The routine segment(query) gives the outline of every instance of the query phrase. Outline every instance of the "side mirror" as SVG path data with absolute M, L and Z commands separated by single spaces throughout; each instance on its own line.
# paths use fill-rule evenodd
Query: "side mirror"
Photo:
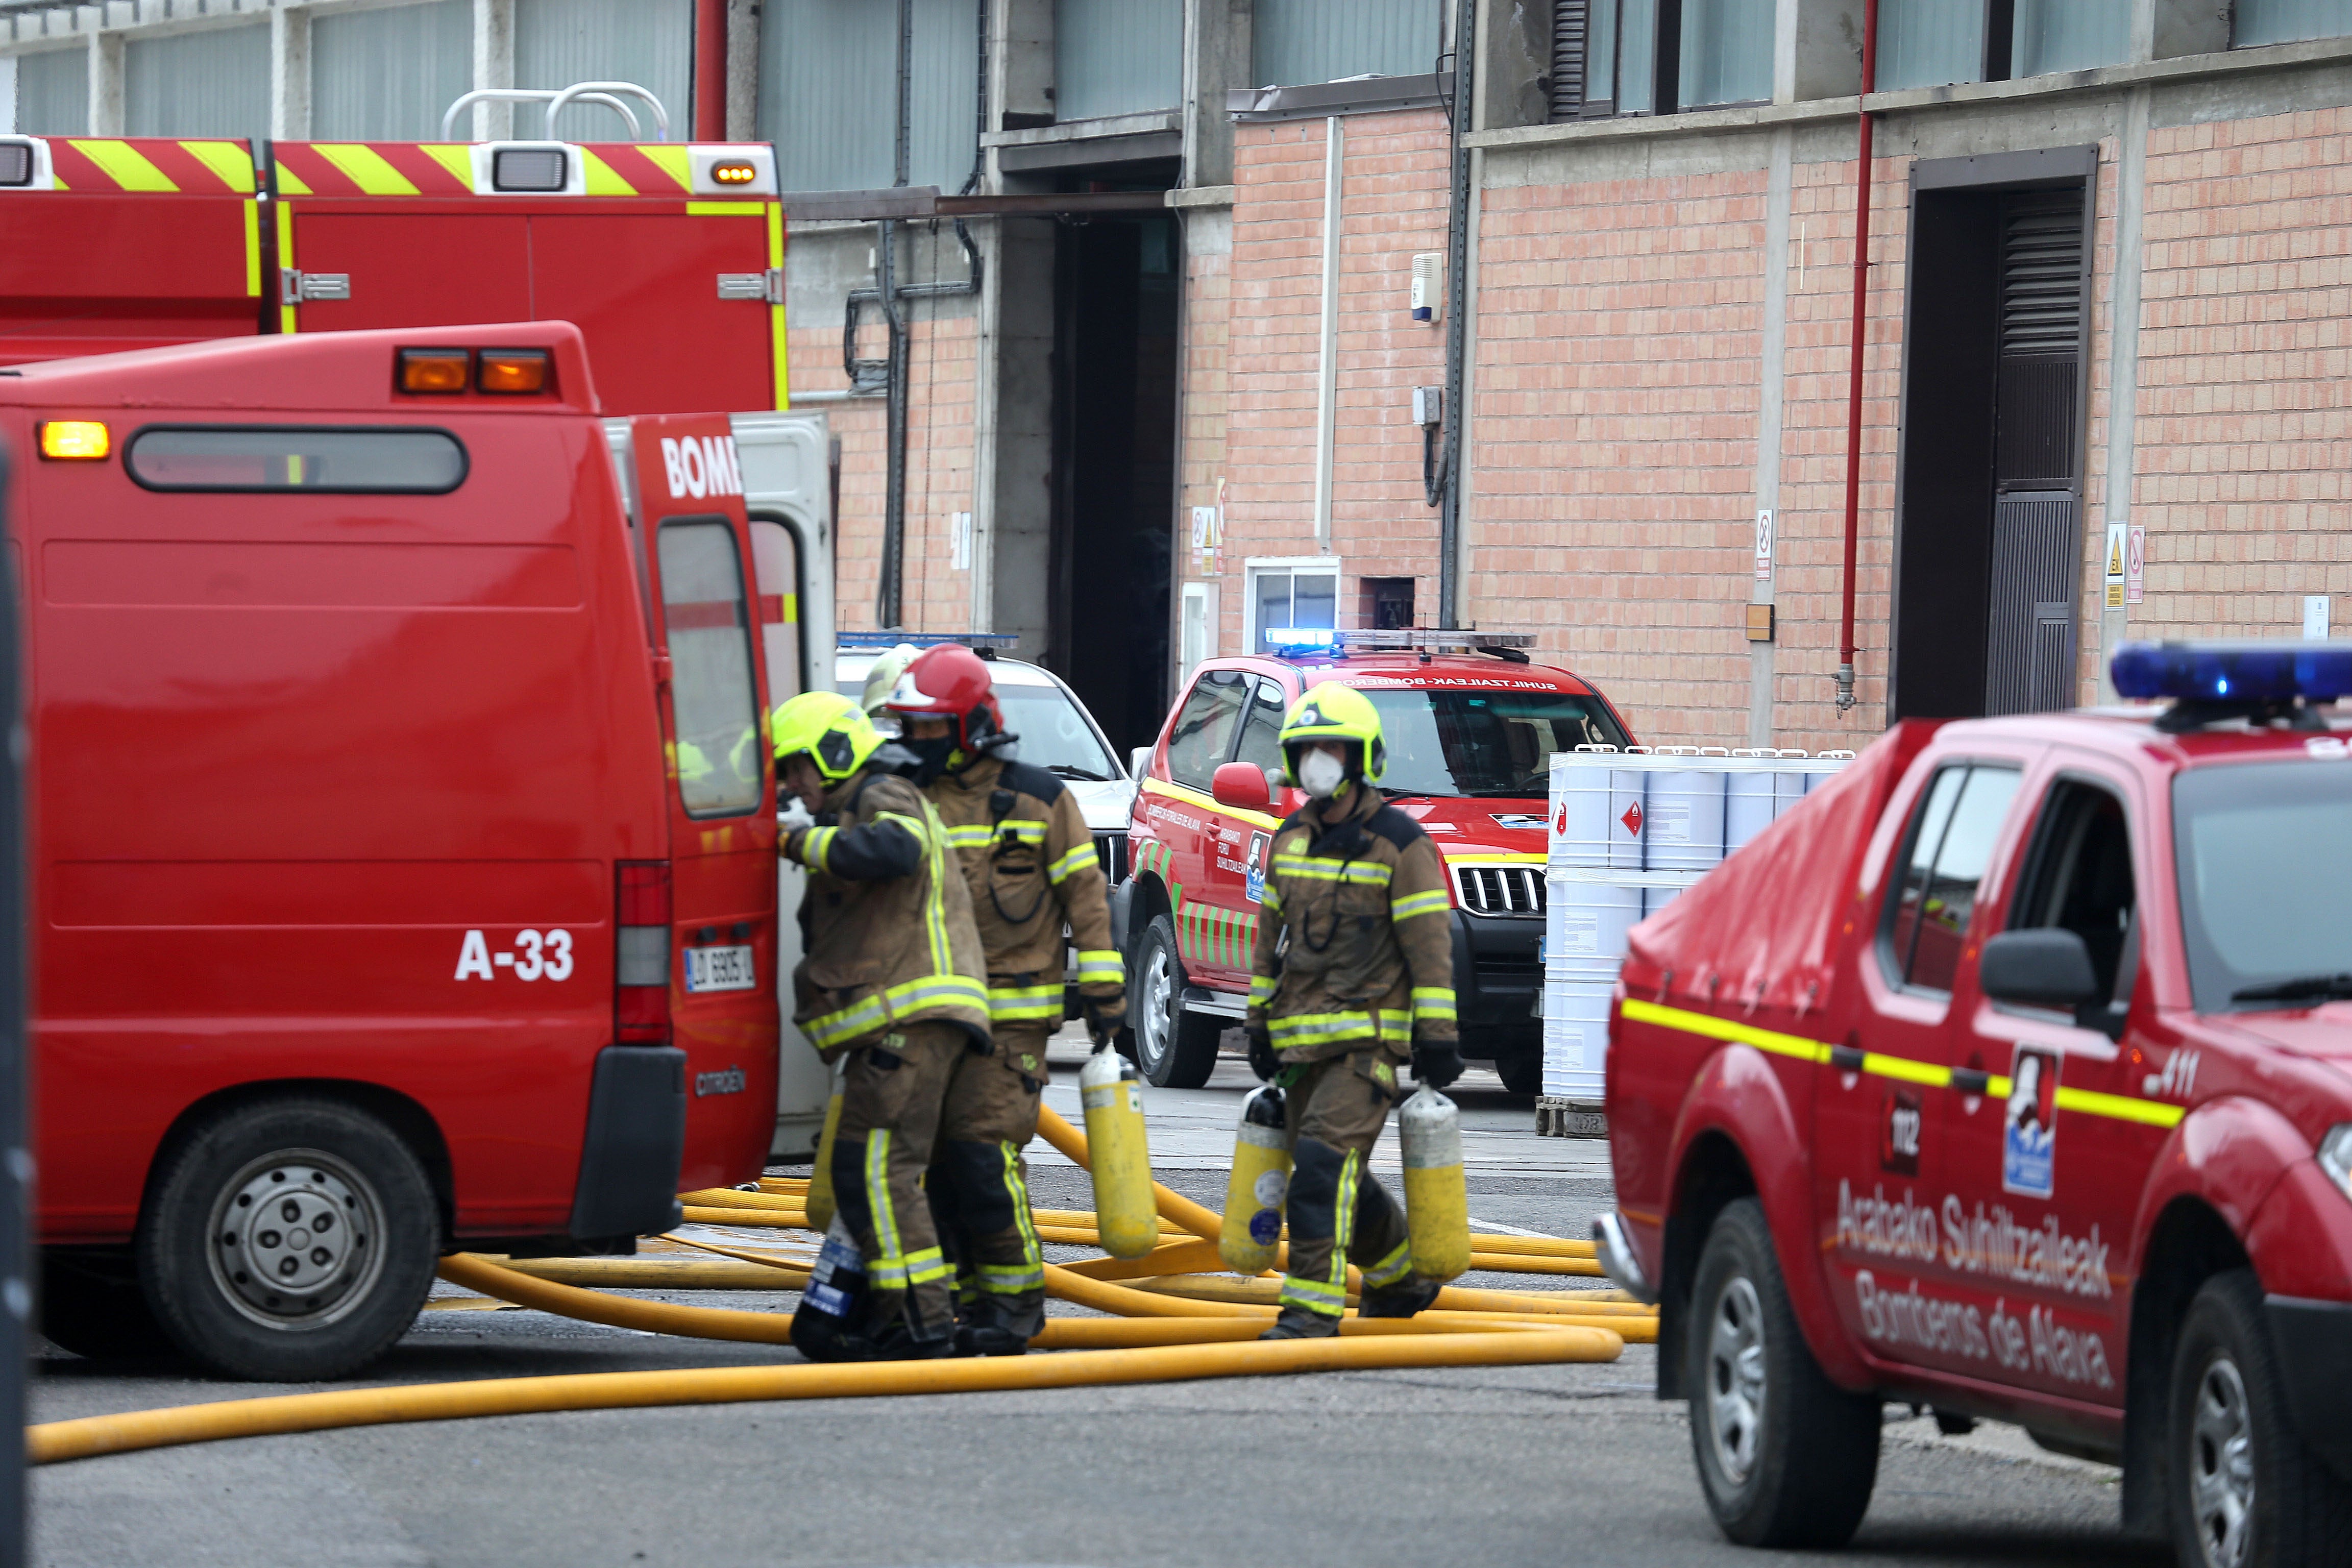
M 2086 945 L 2080 934 L 2067 929 L 2046 928 L 2003 931 L 1984 942 L 1979 957 L 1979 982 L 1983 994 L 1998 1002 L 2073 1010 L 2101 999 L 2099 986 Z
M 1265 772 L 1254 763 L 1235 762 L 1221 765 L 1213 776 L 1213 796 L 1218 805 L 1238 810 L 1265 811 L 1271 807 L 1272 799 Z
M 1129 774 L 1131 779 L 1139 782 L 1150 774 L 1155 747 L 1150 745 L 1133 747 L 1129 759 Z

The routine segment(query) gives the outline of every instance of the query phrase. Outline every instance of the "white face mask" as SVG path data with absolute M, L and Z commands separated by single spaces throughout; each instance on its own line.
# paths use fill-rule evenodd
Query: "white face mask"
M 1346 781 L 1344 764 L 1325 750 L 1310 750 L 1299 764 L 1298 776 L 1300 786 L 1311 796 L 1318 799 L 1328 799 L 1336 794 Z

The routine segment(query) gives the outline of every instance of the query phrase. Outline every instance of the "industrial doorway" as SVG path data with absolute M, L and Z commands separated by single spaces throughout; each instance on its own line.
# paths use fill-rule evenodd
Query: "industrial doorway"
M 1121 752 L 1153 740 L 1168 703 L 1178 382 L 1178 234 L 1171 217 L 1148 216 L 1066 221 L 1057 227 L 1055 289 L 1053 566 L 1049 661 L 1072 685 Z
M 1919 162 L 1913 172 L 1890 681 L 1890 717 L 1948 718 L 2058 710 L 2074 706 L 2081 595 L 2081 510 L 2095 147 Z

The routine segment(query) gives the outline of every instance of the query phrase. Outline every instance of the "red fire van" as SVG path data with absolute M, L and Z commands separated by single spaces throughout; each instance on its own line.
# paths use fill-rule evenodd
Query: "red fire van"
M 338 1376 L 383 1351 L 409 1325 L 445 1249 L 598 1247 L 674 1223 L 677 1191 L 756 1176 L 772 1131 L 776 1066 L 774 813 L 740 473 L 725 415 L 645 416 L 633 421 L 637 526 L 619 492 L 579 331 L 544 323 L 235 339 L 0 371 L 0 437 L 14 451 L 11 552 L 27 608 L 36 1115 L 47 1335 L 72 1349 L 161 1333 L 216 1371 L 279 1380 Z

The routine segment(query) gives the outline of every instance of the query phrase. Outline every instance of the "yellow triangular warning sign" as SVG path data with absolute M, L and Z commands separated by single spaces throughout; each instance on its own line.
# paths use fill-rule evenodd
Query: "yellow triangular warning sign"
M 2124 553 L 2124 542 L 2121 537 L 2111 538 L 2110 560 L 2106 569 L 2107 575 L 2118 577 L 2125 575 L 2126 568 Z

